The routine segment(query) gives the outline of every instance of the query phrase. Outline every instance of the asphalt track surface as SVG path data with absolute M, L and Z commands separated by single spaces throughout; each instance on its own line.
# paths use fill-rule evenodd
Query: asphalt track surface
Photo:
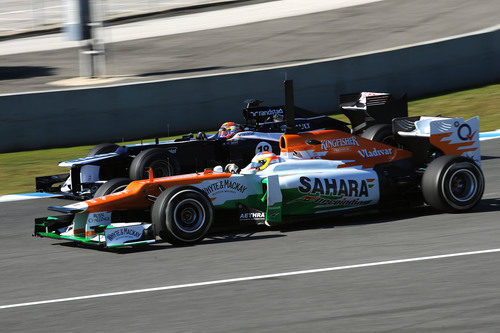
M 51 204 L 65 204 L 59 198 L 0 203 L 0 321 L 3 332 L 80 332 L 84 331 L 129 332 L 285 332 L 347 332 L 429 331 L 452 332 L 497 332 L 500 325 L 500 252 L 491 252 L 387 264 L 379 262 L 496 249 L 500 249 L 500 147 L 497 140 L 482 142 L 483 168 L 488 183 L 482 203 L 470 212 L 462 214 L 441 214 L 428 207 L 338 218 L 317 222 L 300 223 L 273 230 L 248 228 L 213 234 L 197 246 L 175 248 L 163 242 L 138 251 L 125 250 L 109 252 L 75 246 L 64 241 L 31 238 L 33 218 L 47 215 L 46 207 Z M 24 303 L 167 286 L 175 286 L 170 289 L 7 308 L 2 306 Z M 262 275 L 335 267 L 348 266 L 337 270 L 255 278 Z M 210 284 L 204 282 L 246 277 L 251 279 Z M 351 266 L 367 263 L 380 263 L 375 266 Z M 178 288 L 191 282 L 196 285 Z
M 406 45 L 480 30 L 499 24 L 500 1 L 494 0 L 386 0 L 364 5 L 306 15 L 203 31 L 108 44 L 108 73 L 112 76 L 123 76 L 119 83 L 138 82 L 198 75 L 220 73 L 290 64 L 299 61 L 317 60 L 332 57 L 343 56 Z M 47 84 L 53 82 L 78 76 L 77 48 L 0 56 L 1 94 L 67 88 Z
M 346 331 L 367 332 L 407 331 L 416 332 L 497 332 L 500 325 L 500 256 L 498 252 L 474 254 L 363 267 L 355 265 L 500 248 L 500 147 L 497 140 L 482 142 L 483 168 L 487 181 L 485 197 L 473 211 L 459 215 L 439 213 L 429 208 L 354 216 L 293 225 L 274 230 L 249 228 L 211 235 L 202 244 L 192 247 L 175 248 L 163 243 L 138 251 L 127 250 L 108 252 L 78 247 L 66 242 L 31 238 L 33 218 L 47 215 L 47 205 L 66 203 L 56 199 L 30 200 L 0 204 L 0 328 L 6 332 L 80 332 L 84 331 L 131 332 L 248 332 Z M 498 23 L 499 1 L 388 1 L 380 3 L 285 19 L 188 34 L 121 43 L 111 46 L 111 68 L 114 73 L 134 74 L 127 82 L 246 69 L 355 53 L 396 46 L 478 30 Z M 1 93 L 53 89 L 45 83 L 76 75 L 76 50 L 64 50 L 2 57 Z M 1 306 L 167 286 L 175 286 L 170 289 L 7 308 Z M 342 266 L 339 270 L 281 276 L 273 274 Z M 268 277 L 206 285 L 202 282 L 269 275 Z M 190 283 L 195 286 L 182 288 L 174 287 Z

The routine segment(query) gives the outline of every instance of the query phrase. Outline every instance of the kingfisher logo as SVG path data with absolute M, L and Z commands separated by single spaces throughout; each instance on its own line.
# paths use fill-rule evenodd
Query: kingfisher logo
M 361 181 L 350 179 L 340 179 L 340 180 L 324 178 L 313 178 L 313 179 L 303 176 L 299 178 L 300 185 L 297 189 L 303 193 L 308 193 L 326 195 L 337 196 L 360 197 L 368 197 L 368 186 L 366 180 L 361 180 Z
M 354 136 L 351 137 L 335 139 L 333 139 L 321 140 L 321 149 L 324 150 L 328 150 L 334 148 L 349 146 L 359 146 L 359 143 L 357 142 L 357 138 Z
M 381 149 L 373 148 L 372 150 L 364 149 L 358 150 L 358 153 L 364 158 L 368 158 L 382 156 L 388 156 L 393 154 L 393 149 L 390 148 L 386 149 Z

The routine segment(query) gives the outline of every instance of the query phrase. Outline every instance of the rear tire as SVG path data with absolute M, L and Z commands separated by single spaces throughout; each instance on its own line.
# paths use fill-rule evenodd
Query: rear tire
M 377 124 L 370 127 L 364 131 L 360 136 L 367 139 L 385 144 L 395 147 L 397 146 L 392 130 L 392 126 L 387 124 Z
M 172 154 L 165 150 L 160 148 L 154 148 L 152 149 L 148 149 L 141 152 L 135 157 L 130 166 L 129 175 L 130 179 L 134 180 L 147 179 L 148 177 L 148 171 L 150 167 L 153 169 L 153 175 L 155 178 L 175 175 L 180 172 L 180 167 L 178 161 Z
M 427 167 L 422 179 L 422 192 L 425 200 L 428 204 L 437 209 L 442 211 L 455 213 L 470 210 L 479 203 L 484 192 L 485 183 L 484 176 L 481 170 L 471 159 L 460 156 L 446 155 L 433 160 Z
M 115 178 L 108 181 L 99 187 L 93 196 L 93 198 L 95 198 L 122 191 L 123 190 L 130 184 L 131 180 L 127 178 Z
M 115 144 L 109 143 L 102 143 L 97 145 L 90 150 L 87 155 L 88 157 L 97 155 L 102 154 L 115 152 L 116 150 L 119 146 Z
M 152 221 L 155 227 L 157 234 L 164 240 L 174 245 L 191 245 L 202 241 L 213 223 L 214 213 L 214 208 L 209 198 L 197 188 L 190 186 L 176 186 L 167 189 L 160 194 L 153 205 L 151 212 Z

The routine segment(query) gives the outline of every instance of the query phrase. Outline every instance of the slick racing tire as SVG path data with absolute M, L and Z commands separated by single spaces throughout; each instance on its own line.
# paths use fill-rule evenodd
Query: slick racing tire
M 127 178 L 115 178 L 108 181 L 99 187 L 93 196 L 93 198 L 95 198 L 122 191 L 123 190 L 130 184 L 131 180 Z
M 109 143 L 102 143 L 97 145 L 90 150 L 87 155 L 88 157 L 97 155 L 102 154 L 115 152 L 116 150 L 119 146 L 115 144 Z
M 214 208 L 209 198 L 197 188 L 189 186 L 174 186 L 163 191 L 158 197 L 153 205 L 151 212 L 151 217 L 157 234 L 164 240 L 174 245 L 191 245 L 200 242 L 205 236 L 213 223 L 214 213 Z
M 439 210 L 452 213 L 465 211 L 471 209 L 479 203 L 484 192 L 485 183 L 484 176 L 480 168 L 469 158 L 459 156 L 447 155 L 433 160 L 428 166 L 424 173 L 422 180 L 422 191 L 425 201 L 433 207 Z
M 148 149 L 141 152 L 134 158 L 130 166 L 129 173 L 129 178 L 133 180 L 148 179 L 148 172 L 149 168 L 153 168 L 153 175 L 155 178 L 175 175 L 180 172 L 180 167 L 176 158 L 169 152 L 164 149 L 158 148 L 151 149 Z
M 377 124 L 370 127 L 361 133 L 361 137 L 374 141 L 396 147 L 397 145 L 395 141 L 394 136 L 392 130 L 392 126 L 387 124 Z

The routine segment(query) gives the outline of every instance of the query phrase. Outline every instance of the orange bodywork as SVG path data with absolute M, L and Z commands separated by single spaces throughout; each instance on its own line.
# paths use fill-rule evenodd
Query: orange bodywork
M 372 168 L 378 164 L 409 158 L 412 156 L 411 152 L 376 142 L 351 134 L 336 130 L 323 130 L 297 134 L 282 135 L 280 144 L 282 153 L 306 152 L 309 156 L 301 156 L 305 158 L 315 158 L 346 161 L 338 167 L 360 166 L 364 168 Z M 129 184 L 126 189 L 120 192 L 85 201 L 88 206 L 86 211 L 90 213 L 122 210 L 143 209 L 151 206 L 154 200 L 161 192 L 160 186 L 166 188 L 178 185 L 190 185 L 199 184 L 207 180 L 223 179 L 231 177 L 232 173 L 215 173 L 209 169 L 204 172 L 159 178 L 154 178 L 150 175 L 149 179 L 136 181 Z
M 209 170 L 199 173 L 182 175 L 135 181 L 129 184 L 125 190 L 112 194 L 85 201 L 88 205 L 86 212 L 93 213 L 97 212 L 139 209 L 143 209 L 152 205 L 153 201 L 147 198 L 148 196 L 157 197 L 161 192 L 160 185 L 164 188 L 180 185 L 189 185 L 198 184 L 207 180 L 228 178 L 232 175 L 229 173 L 216 173 Z
M 376 164 L 391 162 L 398 160 L 410 158 L 413 154 L 408 151 L 363 138 L 352 134 L 337 130 L 323 130 L 297 134 L 291 134 L 282 136 L 280 144 L 282 153 L 288 153 L 307 152 L 312 158 L 316 158 L 345 161 L 345 164 L 338 167 L 345 167 L 362 166 L 362 168 L 373 168 Z
M 454 133 L 450 132 L 446 133 L 439 133 L 430 135 L 429 139 L 431 144 L 438 148 L 442 150 L 444 154 L 449 155 L 454 155 L 461 156 L 463 153 L 468 152 L 476 151 L 479 147 L 470 147 L 477 142 L 472 140 L 464 142 L 453 143 L 449 140 L 451 139 L 445 140 L 444 139 L 449 137 Z

